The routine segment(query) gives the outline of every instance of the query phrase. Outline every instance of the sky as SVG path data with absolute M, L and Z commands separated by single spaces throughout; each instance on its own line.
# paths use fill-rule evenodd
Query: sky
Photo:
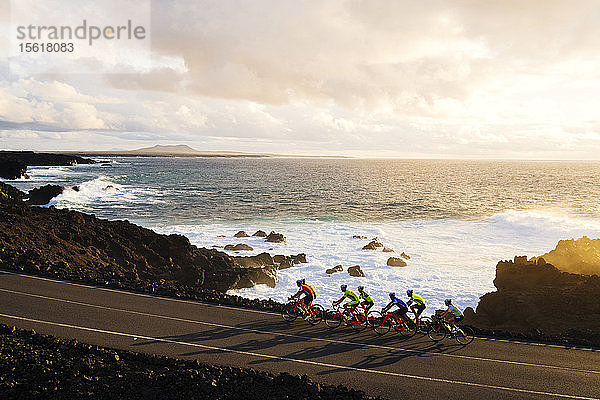
M 204 151 L 240 151 L 308 155 L 344 155 L 360 157 L 518 159 L 600 159 L 600 1 L 444 0 L 414 1 L 294 0 L 146 1 L 146 12 L 107 6 L 103 17 L 119 22 L 128 17 L 148 28 L 146 45 L 135 48 L 125 41 L 108 43 L 121 51 L 102 50 L 102 44 L 48 69 L 49 54 L 31 60 L 14 51 L 19 8 L 29 0 L 0 0 L 0 123 L 0 148 L 18 150 L 105 150 L 132 149 L 160 144 L 185 144 Z M 40 21 L 50 18 L 40 4 L 48 3 L 64 17 L 80 18 L 73 1 L 36 0 L 37 6 L 26 10 Z M 102 13 L 86 11 L 90 21 Z

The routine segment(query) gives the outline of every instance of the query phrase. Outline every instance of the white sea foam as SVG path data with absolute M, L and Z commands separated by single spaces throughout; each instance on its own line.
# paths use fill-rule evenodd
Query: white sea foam
M 51 201 L 51 205 L 79 210 L 88 210 L 92 205 L 96 206 L 100 203 L 116 206 L 120 204 L 142 201 L 146 203 L 159 200 L 148 200 L 154 197 L 149 195 L 148 190 L 138 189 L 132 186 L 119 184 L 114 182 L 115 178 L 111 178 L 104 176 L 99 177 L 82 183 L 77 186 L 79 191 L 72 188 L 66 188 L 64 192 Z
M 163 233 L 179 233 L 188 237 L 192 243 L 202 247 L 223 246 L 227 244 L 246 243 L 255 248 L 253 252 L 227 253 L 238 255 L 251 255 L 265 252 L 288 255 L 306 252 L 308 263 L 278 271 L 279 282 L 275 289 L 262 285 L 231 292 L 246 297 L 284 301 L 296 289 L 295 282 L 298 278 L 305 278 L 314 285 L 318 293 L 318 302 L 327 306 L 340 296 L 339 286 L 344 282 L 354 289 L 363 284 L 379 306 L 387 302 L 389 292 L 393 291 L 403 296 L 409 287 L 427 300 L 430 312 L 442 306 L 444 298 L 452 298 L 457 305 L 476 307 L 480 296 L 495 289 L 493 284 L 496 263 L 503 259 L 511 259 L 516 255 L 536 256 L 551 250 L 559 240 L 585 236 L 600 237 L 600 218 L 559 216 L 529 211 L 509 211 L 487 218 L 473 221 L 455 220 L 411 220 L 383 223 L 358 223 L 304 222 L 267 225 L 222 223 L 193 226 L 175 226 L 157 229 Z M 288 240 L 286 244 L 267 243 L 260 237 L 234 238 L 232 234 L 243 229 L 250 235 L 259 229 L 284 233 Z M 361 250 L 368 240 L 353 239 L 352 235 L 362 235 L 370 238 L 379 237 L 385 245 L 394 249 L 397 253 Z M 411 256 L 407 267 L 390 267 L 386 265 L 387 258 L 404 252 Z M 367 277 L 361 278 L 350 277 L 345 270 L 351 265 L 360 265 Z M 344 272 L 327 275 L 324 270 L 339 264 L 343 265 Z

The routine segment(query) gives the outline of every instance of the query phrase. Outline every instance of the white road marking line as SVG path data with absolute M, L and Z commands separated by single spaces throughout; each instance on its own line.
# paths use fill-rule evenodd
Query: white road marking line
M 429 355 L 433 356 L 454 358 L 472 360 L 504 364 L 518 365 L 539 368 L 551 369 L 585 373 L 600 374 L 599 370 L 588 370 L 561 366 L 531 363 L 515 361 L 494 359 L 482 357 L 454 354 L 423 351 L 425 350 L 408 349 L 390 346 L 372 344 L 353 341 L 353 342 L 341 340 L 321 338 L 275 331 L 265 331 L 261 330 L 195 320 L 168 316 L 143 312 L 123 309 L 57 298 L 0 288 L 0 291 L 14 294 L 77 305 L 106 310 L 128 313 L 138 315 L 201 325 L 268 335 L 288 337 L 339 344 L 350 345 L 358 347 L 366 347 Z
M 59 284 L 64 284 L 83 288 L 117 293 L 127 295 L 142 297 L 152 299 L 157 299 L 178 302 L 188 304 L 201 305 L 213 307 L 237 310 L 252 313 L 274 315 L 278 315 L 278 313 L 239 307 L 207 303 L 197 300 L 198 301 L 164 297 L 157 295 L 153 295 L 122 290 L 89 285 L 78 283 L 31 275 L 20 274 L 12 271 L 0 271 L 2 273 L 33 279 L 51 282 Z
M 200 348 L 258 357 L 299 363 L 339 369 L 392 376 L 434 382 L 463 385 L 472 387 L 530 394 L 582 400 L 600 400 L 599 398 L 572 395 L 548 392 L 517 388 L 483 384 L 479 383 L 438 378 L 384 371 L 319 362 L 315 361 L 297 359 L 253 352 L 231 349 L 199 344 L 152 337 L 143 335 L 112 331 L 98 329 L 35 319 L 4 314 L 0 314 L 3 317 L 31 322 L 87 331 L 111 335 L 129 337 L 137 337 L 142 339 Z

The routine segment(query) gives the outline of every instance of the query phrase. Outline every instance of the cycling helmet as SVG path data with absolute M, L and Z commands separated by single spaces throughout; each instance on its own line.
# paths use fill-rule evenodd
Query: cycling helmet
M 300 279 L 296 281 L 297 286 L 299 287 L 304 283 L 302 279 Z
M 363 291 L 364 290 L 364 286 L 360 285 L 362 286 L 358 286 L 358 291 Z
M 394 299 L 395 297 L 395 292 L 390 292 L 389 295 L 390 299 Z
M 445 301 L 445 305 L 448 306 L 452 303 L 452 300 L 450 299 L 446 299 Z
M 342 284 L 340 287 L 341 290 L 344 291 L 347 289 L 347 285 L 346 284 Z
M 408 297 L 412 296 L 413 292 L 413 291 L 414 290 L 410 289 L 406 291 L 407 295 L 408 296 L 410 296 Z

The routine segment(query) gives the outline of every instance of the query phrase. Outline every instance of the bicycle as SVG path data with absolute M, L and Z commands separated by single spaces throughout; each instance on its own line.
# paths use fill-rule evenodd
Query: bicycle
M 434 315 L 432 318 L 432 324 L 427 336 L 432 340 L 436 342 L 443 340 L 446 337 L 454 338 L 459 344 L 466 345 L 470 343 L 474 340 L 474 332 L 470 327 L 457 325 L 453 328 L 446 320 L 439 315 Z
M 417 328 L 415 323 L 407 317 L 411 321 L 409 322 L 403 317 L 398 318 L 395 314 L 389 313 L 383 314 L 375 310 L 373 314 L 375 320 L 373 324 L 373 328 L 376 333 L 381 336 L 389 332 L 392 328 L 401 335 L 406 338 L 413 337 L 417 332 Z
M 364 314 L 365 309 L 362 305 L 358 305 L 354 310 L 346 309 L 341 305 L 338 304 L 334 310 L 327 310 L 325 313 L 325 325 L 332 329 L 339 327 L 343 322 L 354 330 L 358 331 L 367 326 L 371 326 L 371 323 L 375 320 L 371 312 Z M 362 312 L 357 311 L 360 307 L 364 311 Z
M 322 320 L 325 312 L 323 307 L 318 304 L 312 304 L 306 310 L 301 299 L 294 299 L 290 297 L 289 302 L 285 304 L 281 312 L 282 318 L 287 322 L 291 322 L 295 320 L 300 316 L 304 317 L 310 325 L 318 325 Z

